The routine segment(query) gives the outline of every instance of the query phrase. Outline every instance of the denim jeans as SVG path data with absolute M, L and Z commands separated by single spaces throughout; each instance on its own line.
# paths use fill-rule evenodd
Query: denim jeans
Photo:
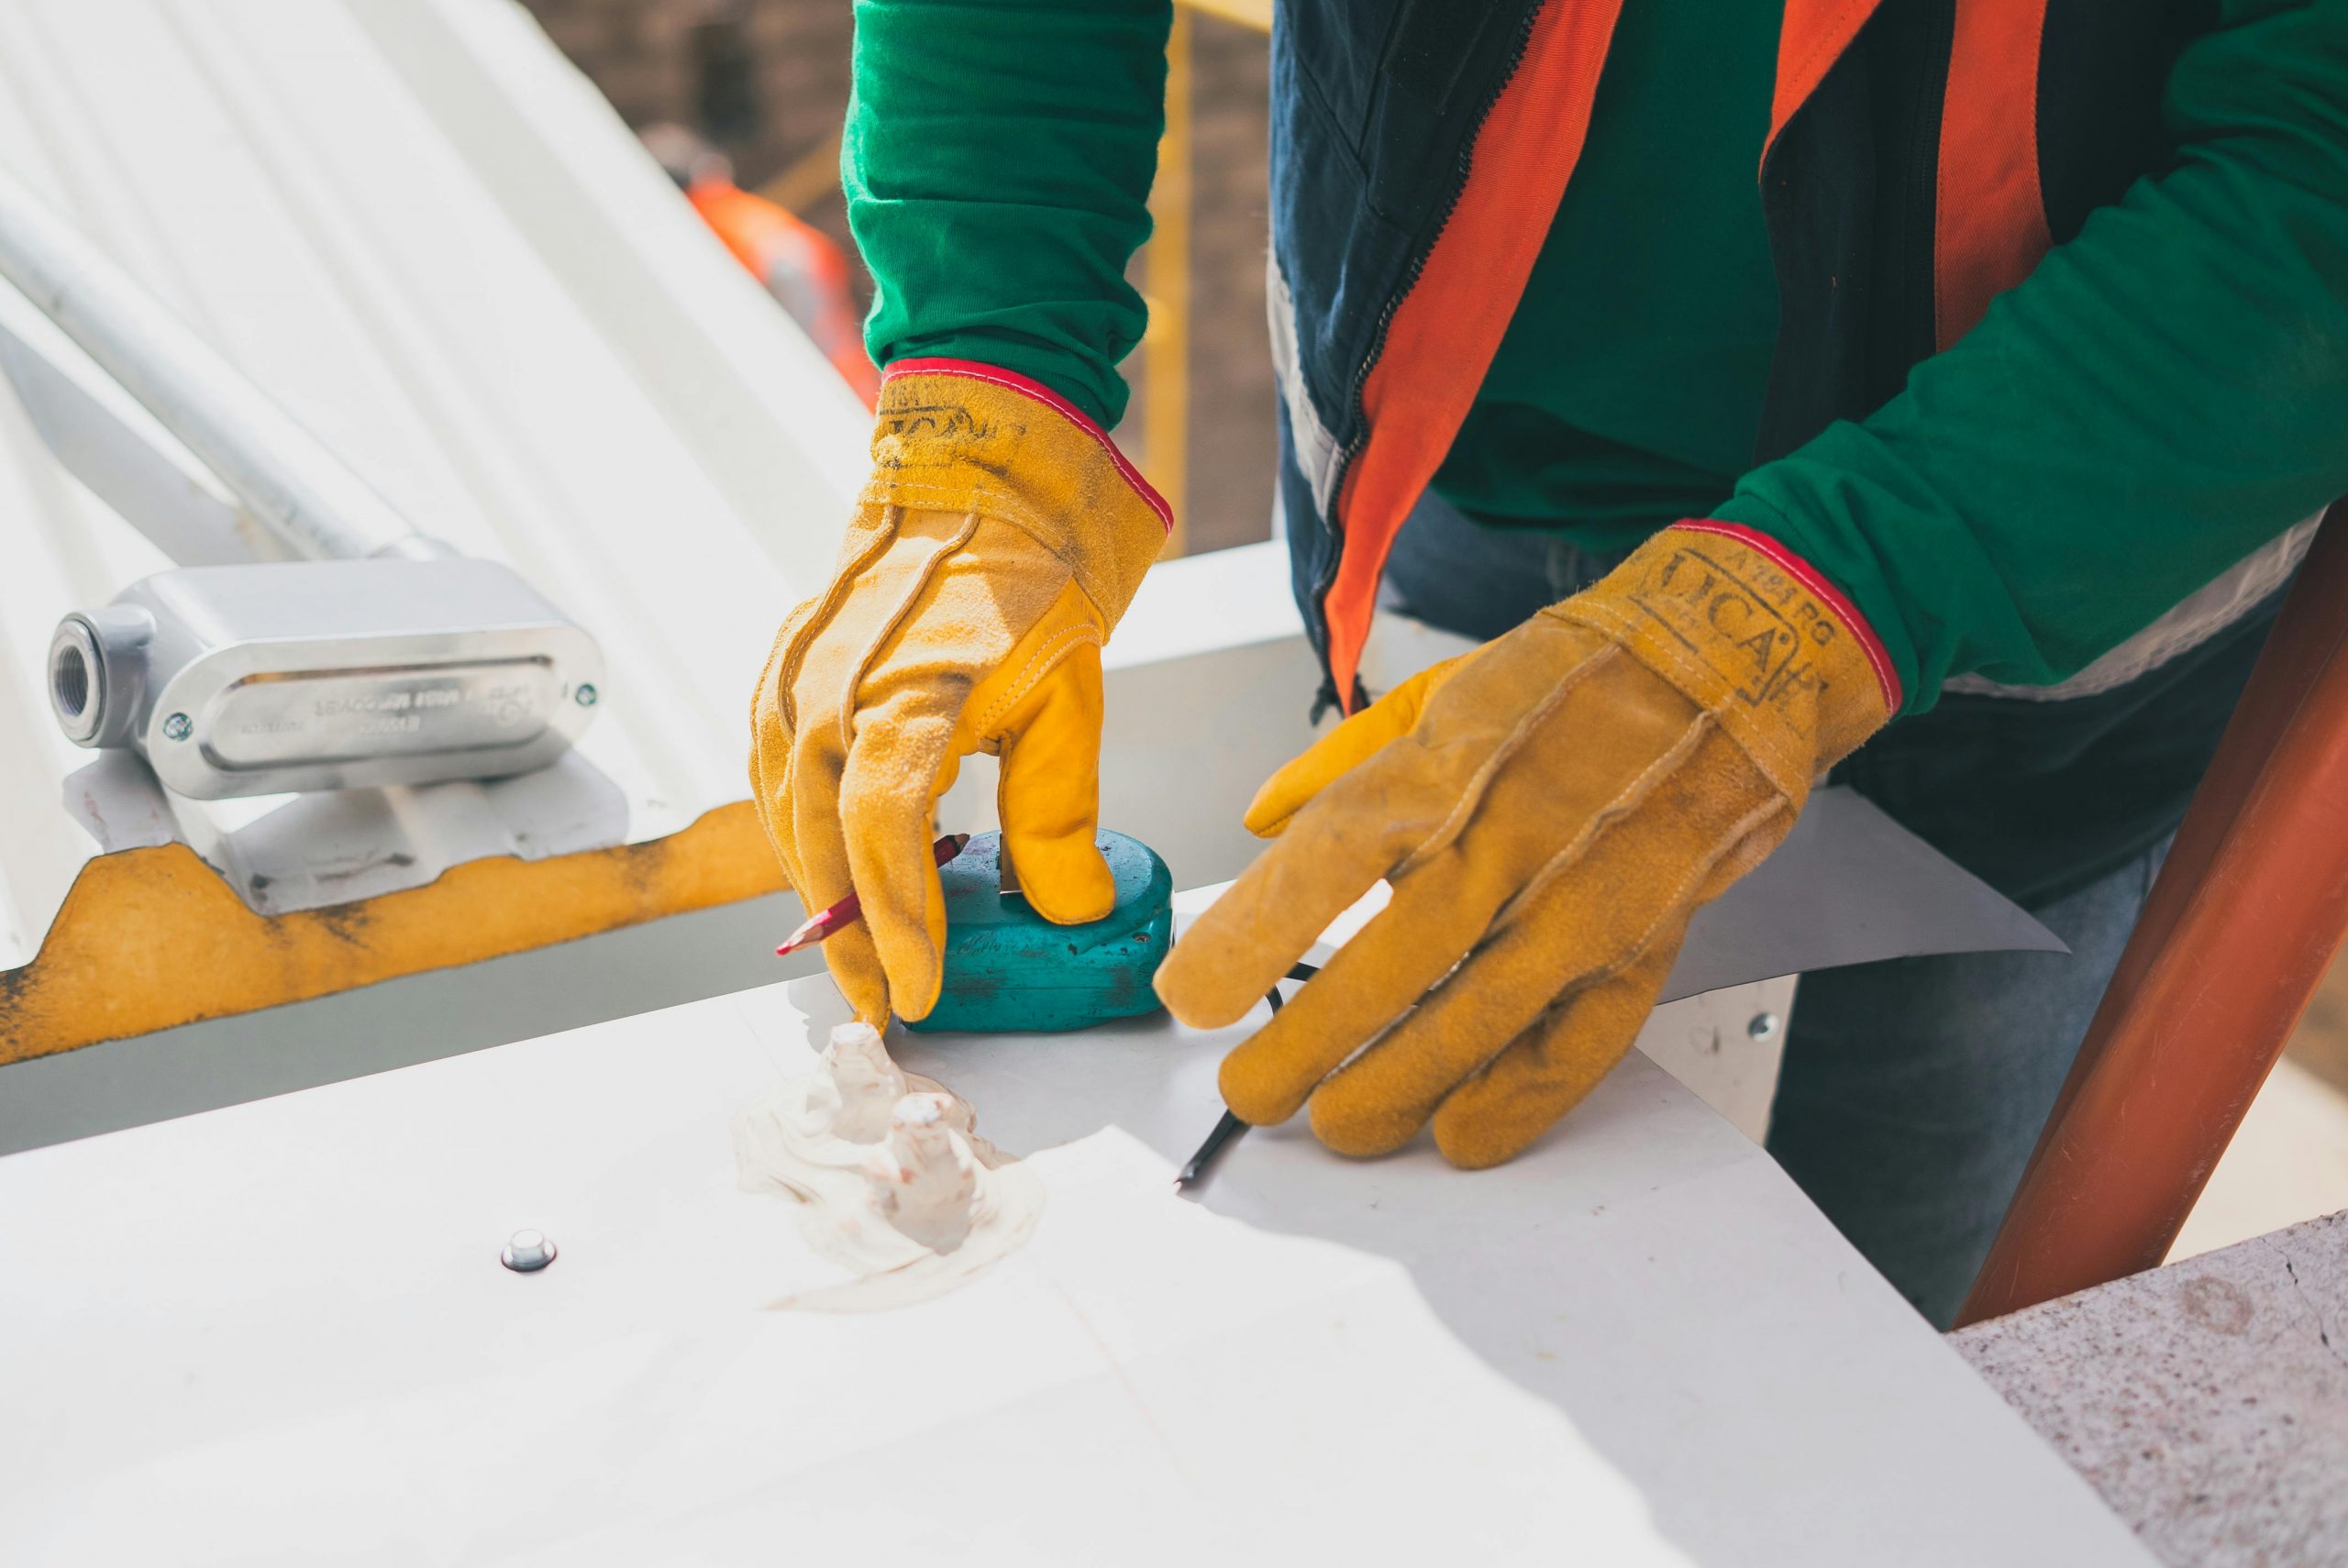
M 2266 621 L 2255 624 L 2142 701 L 2119 706 L 1955 698 L 1898 734 L 1897 787 L 1860 771 L 1848 781 L 2021 903 L 2071 946 L 2072 955 L 1982 954 L 1921 957 L 1822 971 L 1802 978 L 1792 1016 L 1767 1148 L 1840 1230 L 1935 1325 L 1947 1327 L 1977 1273 L 2260 641 Z M 1430 495 L 1398 536 L 1386 576 L 1385 602 L 1447 630 L 1487 640 L 1599 578 L 1620 558 L 1589 555 L 1550 530 L 1479 525 Z M 2088 776 L 2100 758 L 2125 759 L 2132 779 L 2159 779 L 2115 814 L 2108 781 Z M 2090 801 L 2099 832 L 2039 834 L 2044 823 L 2063 823 L 2066 794 Z M 2179 712 L 2214 715 L 2177 737 Z

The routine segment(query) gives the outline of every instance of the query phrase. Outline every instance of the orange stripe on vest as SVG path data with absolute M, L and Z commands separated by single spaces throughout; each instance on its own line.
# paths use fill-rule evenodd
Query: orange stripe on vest
M 1761 155 L 1764 166 L 1780 131 L 1811 95 L 1875 11 L 1880 0 L 1787 0 L 1781 25 L 1769 133 Z
M 1547 0 L 1534 20 L 1524 58 L 1493 105 L 1474 143 L 1468 182 L 1418 280 L 1390 321 L 1384 349 L 1362 388 L 1369 436 L 1347 472 L 1335 509 L 1344 537 L 1338 572 L 1326 602 L 1333 674 L 1348 712 L 1378 587 L 1393 539 L 1463 424 L 1515 308 L 1584 143 L 1595 94 L 1621 0 Z
M 2051 247 L 2040 185 L 2035 113 L 2039 58 L 2046 0 L 1957 0 L 1938 156 L 1934 259 L 1935 346 L 1944 350 L 1979 321 L 1993 296 L 2024 279 Z

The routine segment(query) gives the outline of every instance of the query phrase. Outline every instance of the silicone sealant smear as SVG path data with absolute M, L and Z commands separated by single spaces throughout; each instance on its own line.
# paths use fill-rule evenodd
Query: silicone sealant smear
M 814 1253 L 852 1275 L 848 1280 L 784 1296 L 771 1307 L 840 1312 L 891 1309 L 936 1297 L 977 1277 L 1032 1236 L 1045 1201 L 1041 1180 L 976 1135 L 970 1106 L 933 1081 L 905 1073 L 889 1057 L 880 1033 L 867 1024 L 850 1022 L 834 1030 L 814 1069 L 753 1101 L 735 1117 L 733 1131 L 739 1185 L 794 1200 L 801 1234 Z

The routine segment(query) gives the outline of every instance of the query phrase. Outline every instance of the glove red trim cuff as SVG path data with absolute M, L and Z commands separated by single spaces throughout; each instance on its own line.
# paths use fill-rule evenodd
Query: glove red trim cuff
M 881 386 L 902 376 L 913 375 L 965 377 L 1000 386 L 1041 403 L 1079 427 L 1100 445 L 1122 476 L 1158 518 L 1163 528 L 1170 534 L 1172 524 L 1170 507 L 1092 418 L 1050 388 L 1028 377 L 981 362 L 948 358 L 913 358 L 892 361 L 882 374 Z
M 1807 561 L 1773 537 L 1745 525 L 1711 519 L 1689 519 L 1672 525 L 1677 529 L 1728 537 L 1767 557 L 1831 610 L 1852 633 L 1865 653 L 1877 680 L 1888 716 L 1899 713 L 1903 698 L 1901 684 L 1888 651 L 1866 617 L 1845 595 Z

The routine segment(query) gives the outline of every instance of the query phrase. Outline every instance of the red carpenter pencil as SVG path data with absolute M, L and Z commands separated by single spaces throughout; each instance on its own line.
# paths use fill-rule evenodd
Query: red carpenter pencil
M 805 920 L 776 950 L 778 957 L 787 955 L 811 944 L 820 943 L 859 918 L 862 910 L 858 896 L 853 892 Z M 969 841 L 969 834 L 953 834 L 937 838 L 932 848 L 936 864 L 942 867 L 957 857 Z

